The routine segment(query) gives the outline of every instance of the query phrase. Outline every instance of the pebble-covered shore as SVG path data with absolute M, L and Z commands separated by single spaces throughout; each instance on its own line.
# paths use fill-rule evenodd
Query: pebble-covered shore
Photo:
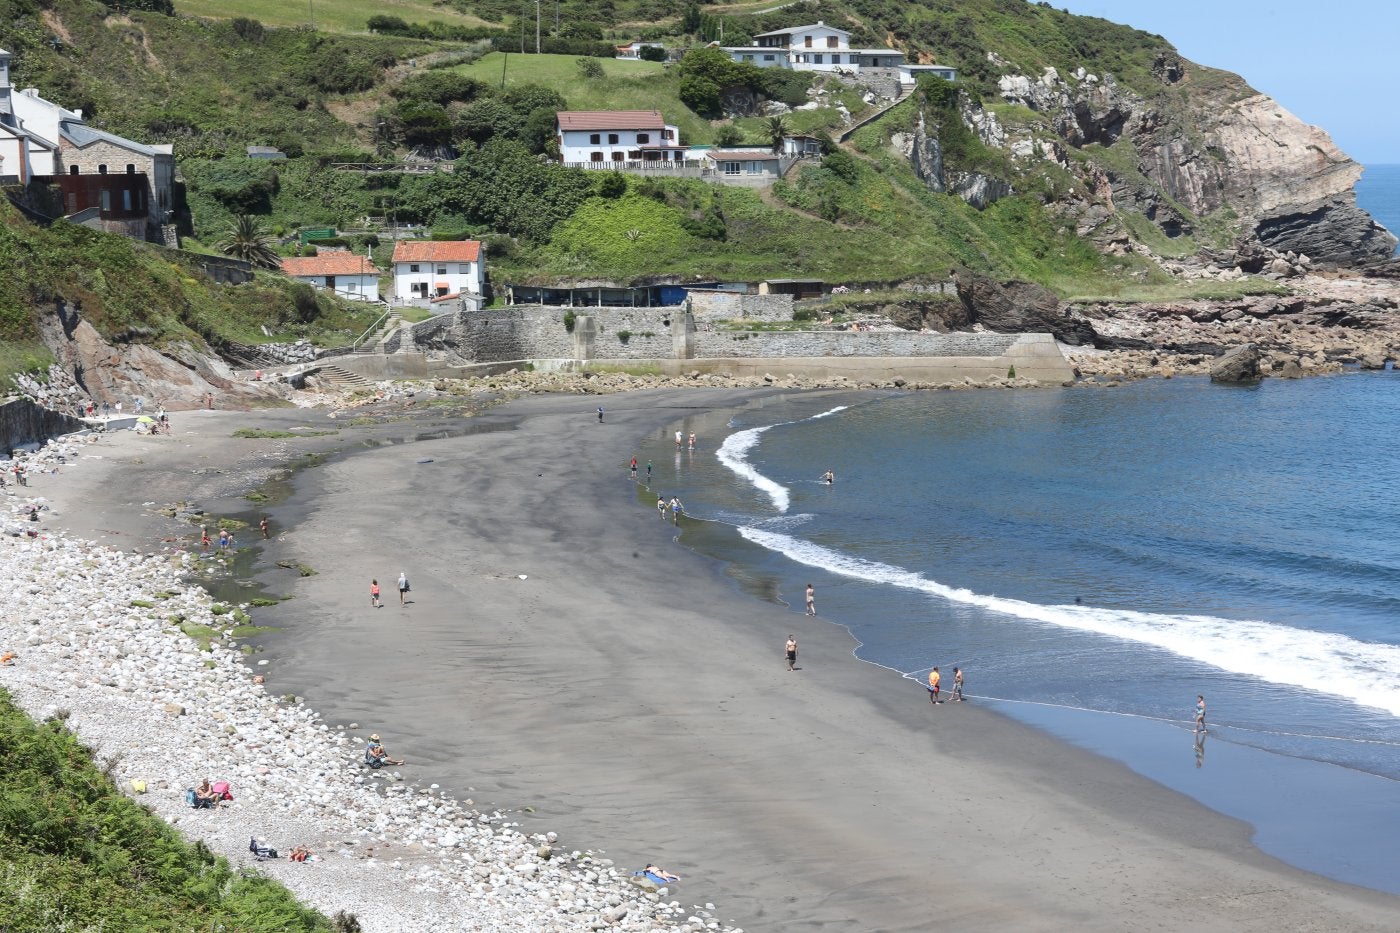
M 134 780 L 147 783 L 140 803 L 215 851 L 283 882 L 305 903 L 331 915 L 341 911 L 355 915 L 365 931 L 423 931 L 742 931 L 715 920 L 713 905 L 687 905 L 666 888 L 635 884 L 630 869 L 593 854 L 562 848 L 554 834 L 525 834 L 506 812 L 484 812 L 411 782 L 411 767 L 371 771 L 362 764 L 364 740 L 372 728 L 332 728 L 304 704 L 269 694 L 230 635 L 238 607 L 216 605 L 204 590 L 183 581 L 194 559 L 186 553 L 143 556 L 41 530 L 57 517 L 46 510 L 39 525 L 24 520 L 31 506 L 48 504 L 11 485 L 0 497 L 0 577 L 8 584 L 8 598 L 0 612 L 0 651 L 17 654 L 0 672 L 0 682 L 35 719 L 62 718 L 129 794 Z M 234 800 L 215 810 L 191 809 L 183 792 L 206 777 L 231 782 Z M 314 850 L 314 862 L 255 861 L 247 848 L 253 836 L 284 853 L 299 843 Z M 91 441 L 70 439 L 23 456 L 33 470 L 63 454 L 68 470 Z M 215 633 L 207 652 L 177 625 L 210 627 Z

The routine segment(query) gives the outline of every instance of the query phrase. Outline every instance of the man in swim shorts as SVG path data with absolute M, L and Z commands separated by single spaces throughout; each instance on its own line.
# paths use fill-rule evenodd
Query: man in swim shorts
M 798 653 L 797 642 L 794 635 L 790 634 L 788 637 L 785 648 L 786 653 L 787 669 L 794 672 Z
M 954 685 L 952 693 L 952 700 L 960 702 L 964 700 L 963 693 L 963 673 L 959 667 L 954 667 Z
M 942 702 L 939 698 L 941 676 L 939 672 L 939 668 L 935 666 L 930 673 L 928 678 L 929 686 L 928 688 L 930 696 L 931 703 L 936 704 Z

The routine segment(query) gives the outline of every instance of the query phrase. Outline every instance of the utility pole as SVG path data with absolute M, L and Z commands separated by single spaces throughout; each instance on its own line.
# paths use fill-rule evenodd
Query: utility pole
M 541 50 L 541 0 L 535 0 L 536 8 L 536 55 L 540 54 Z
M 310 22 L 310 26 L 313 31 L 315 30 L 314 7 L 314 0 L 308 0 L 308 7 Z
M 556 14 L 555 35 L 557 36 L 560 30 L 560 0 L 556 0 Z

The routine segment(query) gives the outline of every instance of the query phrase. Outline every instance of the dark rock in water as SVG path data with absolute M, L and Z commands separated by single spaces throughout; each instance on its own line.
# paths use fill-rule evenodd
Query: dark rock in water
M 1290 359 L 1283 362 L 1281 366 L 1274 371 L 1273 375 L 1278 378 L 1289 379 L 1295 379 L 1303 377 L 1303 371 L 1301 366 L 1297 360 Z
M 1260 352 L 1255 344 L 1246 344 L 1228 351 L 1216 359 L 1211 366 L 1210 373 L 1212 381 L 1223 382 L 1248 382 L 1260 379 Z
M 1286 208 L 1260 220 L 1255 231 L 1261 242 L 1279 252 L 1290 251 L 1305 254 L 1317 262 L 1346 264 L 1388 259 L 1395 253 L 1397 238 L 1372 219 L 1370 215 L 1355 204 L 1354 197 L 1336 196 L 1303 205 Z
M 1089 321 L 1065 307 L 1055 295 L 1041 286 L 1021 281 L 998 282 L 983 276 L 962 272 L 956 276 L 957 293 L 972 321 L 998 333 L 1051 333 L 1061 342 L 1073 345 L 1094 344 L 1099 337 Z

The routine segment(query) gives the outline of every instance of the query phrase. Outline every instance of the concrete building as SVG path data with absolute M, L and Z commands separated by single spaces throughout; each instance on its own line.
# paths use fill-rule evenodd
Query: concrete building
M 479 240 L 452 241 L 398 240 L 393 255 L 394 298 L 399 301 L 429 304 L 432 300 L 455 295 L 464 297 L 484 295 L 485 285 L 484 259 Z
M 779 180 L 792 161 L 792 157 L 785 157 L 770 150 L 753 148 L 711 149 L 705 152 L 705 158 L 712 166 L 713 180 L 729 184 L 747 184 L 764 185 Z
M 325 252 L 312 257 L 291 257 L 280 260 L 283 274 L 318 288 L 324 288 L 347 300 L 380 302 L 379 279 L 381 272 L 369 257 L 346 252 Z
M 761 67 L 777 67 L 803 71 L 816 71 L 842 73 L 858 73 L 864 70 L 897 68 L 905 60 L 902 52 L 888 48 L 852 48 L 849 41 L 851 33 L 819 21 L 815 24 L 789 27 L 755 35 L 753 46 L 723 48 L 735 61 L 746 62 Z
M 686 150 L 681 146 L 678 126 L 666 124 L 659 111 L 563 111 L 556 114 L 556 137 L 561 160 L 566 166 L 602 168 L 615 167 L 609 163 L 683 161 Z
M 173 146 L 143 144 L 88 126 L 79 110 L 69 110 L 41 97 L 36 89 L 14 90 L 10 76 L 11 54 L 0 48 L 0 177 L 8 177 L 14 183 L 46 182 L 62 188 L 65 215 L 85 214 L 84 222 L 91 222 L 103 230 L 177 246 L 172 214 L 175 208 Z M 71 176 L 98 176 L 97 180 L 71 181 Z

